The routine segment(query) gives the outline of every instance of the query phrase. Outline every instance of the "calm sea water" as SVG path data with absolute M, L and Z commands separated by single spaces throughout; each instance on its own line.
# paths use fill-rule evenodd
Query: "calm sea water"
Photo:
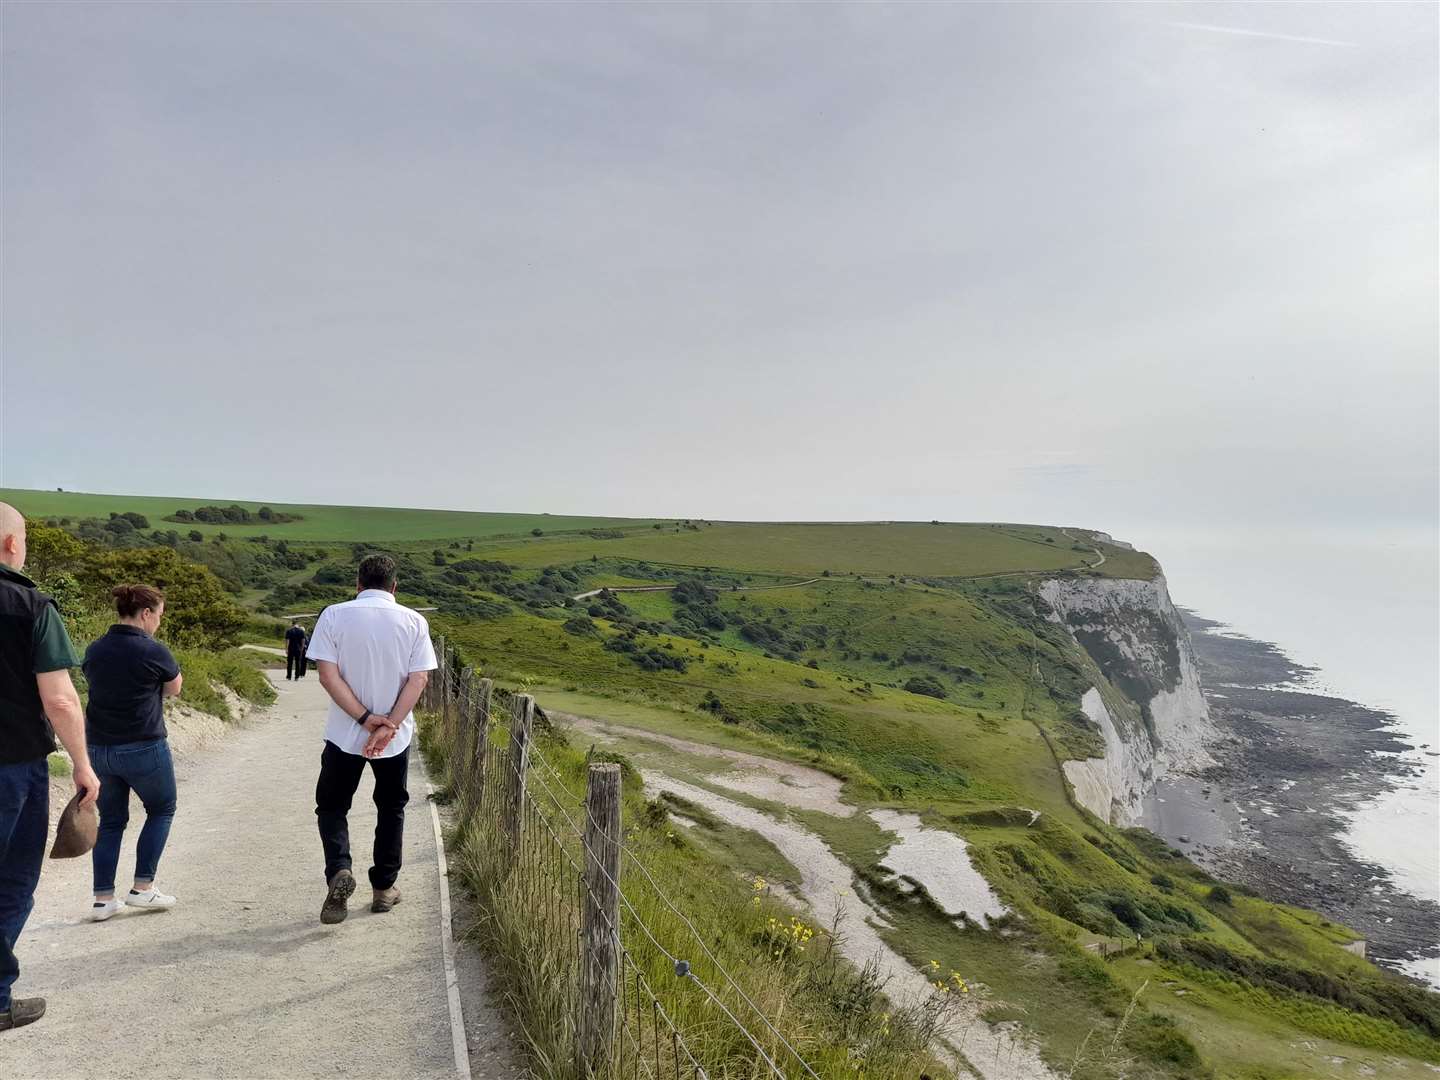
M 1163 565 L 1174 602 L 1250 637 L 1275 643 L 1294 660 L 1319 670 L 1306 686 L 1389 712 L 1417 749 L 1405 757 L 1424 769 L 1422 778 L 1405 780 L 1401 789 L 1372 800 L 1353 814 L 1346 840 L 1359 854 L 1387 866 L 1400 889 L 1440 902 L 1440 758 L 1425 755 L 1440 749 L 1440 611 L 1436 608 L 1440 587 L 1440 536 L 1428 530 L 1314 533 L 1137 530 L 1117 535 L 1154 554 Z M 1414 971 L 1440 987 L 1440 961 L 1429 961 Z

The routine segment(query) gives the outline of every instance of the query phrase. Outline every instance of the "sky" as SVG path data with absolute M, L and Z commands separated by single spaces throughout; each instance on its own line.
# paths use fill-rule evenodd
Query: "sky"
M 10 4 L 3 5 L 0 486 L 311 502 L 744 519 L 1026 520 L 1159 531 L 1238 523 L 1275 530 L 1437 526 L 1440 9 L 1432 4 L 548 4 Z

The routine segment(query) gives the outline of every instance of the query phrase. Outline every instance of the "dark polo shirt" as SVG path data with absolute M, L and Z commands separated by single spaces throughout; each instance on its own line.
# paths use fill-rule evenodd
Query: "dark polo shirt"
M 52 599 L 37 590 L 35 584 L 22 574 L 0 564 L 0 764 L 12 764 L 42 759 L 54 749 L 54 737 L 40 701 L 35 675 L 70 668 L 79 664 L 60 615 Z
M 111 745 L 160 739 L 166 736 L 163 709 L 163 685 L 176 677 L 181 671 L 170 650 L 137 627 L 116 623 L 87 649 L 82 668 L 90 688 L 85 720 L 87 741 L 96 745 Z

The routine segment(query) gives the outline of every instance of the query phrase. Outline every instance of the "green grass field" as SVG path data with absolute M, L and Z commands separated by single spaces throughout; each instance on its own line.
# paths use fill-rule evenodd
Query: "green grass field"
M 611 540 L 565 537 L 533 544 L 497 545 L 487 555 L 524 567 L 583 561 L 591 557 L 643 559 L 652 563 L 810 577 L 827 572 L 837 575 L 905 575 L 927 577 L 971 577 L 1083 569 L 1096 560 L 1088 545 L 1077 552 L 1075 542 L 1055 527 L 992 524 L 855 523 L 851 524 L 719 523 L 688 529 L 639 530 Z M 1098 572 L 1107 576 L 1149 578 L 1156 570 L 1150 556 L 1100 543 L 1107 559 Z
M 546 532 L 647 527 L 652 520 L 536 514 L 485 513 L 439 510 L 284 504 L 213 498 L 179 498 L 0 489 L 0 501 L 9 502 L 30 518 L 91 517 L 108 518 L 110 513 L 137 512 L 149 517 L 152 528 L 195 529 L 208 536 L 221 532 L 236 536 L 262 533 L 294 541 L 351 541 L 379 543 L 529 535 L 536 527 Z M 263 504 L 280 513 L 300 516 L 302 520 L 280 524 L 226 525 L 166 523 L 161 519 L 179 509 L 193 510 L 206 505 L 227 506 L 234 502 L 254 513 Z
M 1103 550 L 1107 560 L 1096 572 L 1106 576 L 1151 577 L 1156 567 L 1149 555 L 1086 539 L 1079 543 L 1056 527 L 1005 524 L 833 523 L 714 523 L 687 528 L 681 523 L 639 519 L 265 503 L 277 512 L 303 519 L 283 524 L 222 525 L 163 522 L 175 510 L 230 504 L 233 500 L 111 495 L 0 489 L 0 497 L 33 518 L 107 518 L 111 513 L 138 512 L 150 519 L 151 527 L 241 537 L 261 534 L 290 541 L 386 543 L 414 547 L 430 541 L 477 540 L 477 552 L 524 568 L 620 557 L 682 567 L 712 567 L 772 575 L 815 576 L 822 574 L 968 577 L 1083 569 L 1095 561 L 1092 545 Z M 581 535 L 589 530 L 623 531 L 624 536 L 602 539 Z M 239 502 L 254 514 L 262 503 Z

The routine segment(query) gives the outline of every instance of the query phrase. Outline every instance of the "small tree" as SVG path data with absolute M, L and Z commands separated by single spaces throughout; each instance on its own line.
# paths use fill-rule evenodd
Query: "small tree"
M 160 588 L 166 594 L 166 616 L 161 628 L 161 637 L 180 647 L 224 648 L 233 645 L 246 619 L 245 614 L 226 594 L 220 581 L 208 567 L 189 562 L 167 546 L 98 553 L 90 558 L 76 577 L 97 603 L 108 604 L 110 588 L 121 582 L 141 582 Z
M 63 529 L 50 526 L 38 521 L 27 521 L 27 555 L 26 570 L 32 577 L 42 582 L 56 574 L 74 571 L 82 562 L 88 550 L 87 545 Z

